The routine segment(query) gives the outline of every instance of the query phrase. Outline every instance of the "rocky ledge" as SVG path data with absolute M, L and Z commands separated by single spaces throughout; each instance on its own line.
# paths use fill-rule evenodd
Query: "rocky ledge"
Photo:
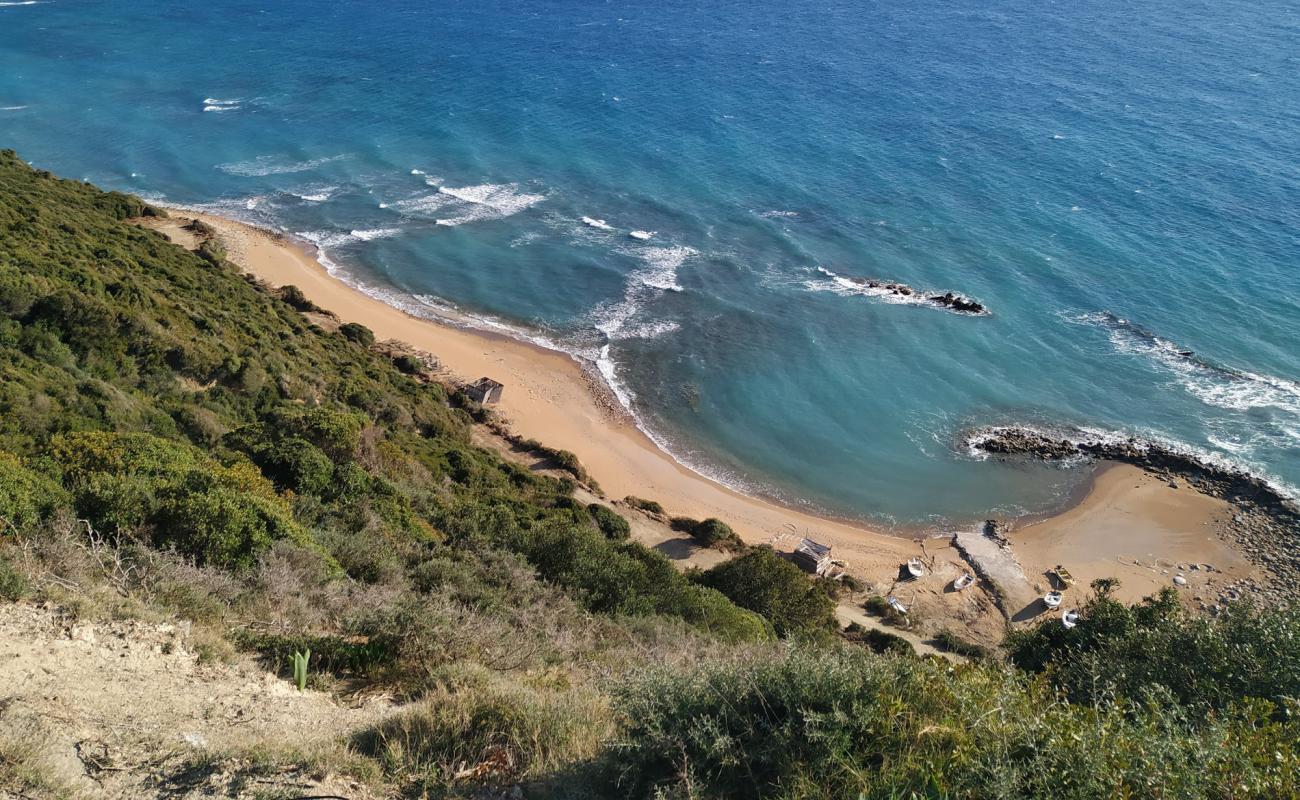
M 1249 587 L 1264 599 L 1283 601 L 1300 599 L 1300 506 L 1266 481 L 1246 471 L 1225 465 L 1211 463 L 1166 445 L 1139 437 L 1097 436 L 1081 430 L 1052 431 L 1025 427 L 992 427 L 969 432 L 964 439 L 971 449 L 1005 459 L 1035 460 L 1052 462 L 1073 459 L 1120 462 L 1133 465 L 1170 481 L 1180 479 L 1201 492 L 1227 500 L 1235 506 L 1235 512 L 1223 535 L 1236 543 L 1247 557 L 1273 575 L 1273 587 Z

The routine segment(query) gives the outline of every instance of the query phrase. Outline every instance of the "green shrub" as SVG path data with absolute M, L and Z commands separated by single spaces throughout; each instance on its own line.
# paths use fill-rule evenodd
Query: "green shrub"
M 988 649 L 980 645 L 966 641 L 945 628 L 934 637 L 933 643 L 938 649 L 973 659 L 984 659 L 990 656 Z
M 598 503 L 592 503 L 587 506 L 587 510 L 599 528 L 608 538 L 618 540 L 626 539 L 630 534 L 630 526 L 627 520 L 608 507 Z
M 29 590 L 27 579 L 0 553 L 0 599 L 11 601 L 17 601 L 26 596 Z
M 662 515 L 664 512 L 663 506 L 656 501 L 648 500 L 630 495 L 624 498 L 624 502 L 631 507 L 653 514 Z
M 862 605 L 863 609 L 869 614 L 877 616 L 883 616 L 891 610 L 886 598 L 883 596 L 875 595 L 867 598 Z
M 415 375 L 424 372 L 425 367 L 421 360 L 408 354 L 402 354 L 393 359 L 393 363 L 400 372 L 410 375 Z
M 67 495 L 57 484 L 45 477 L 25 468 L 19 458 L 10 453 L 0 452 L 0 535 L 6 532 L 7 527 L 24 528 L 39 523 L 68 501 Z
M 323 310 L 306 296 L 301 289 L 293 285 L 285 285 L 279 289 L 279 296 L 281 300 L 294 309 L 301 312 L 322 312 Z
M 849 641 L 865 646 L 874 652 L 882 654 L 891 653 L 902 655 L 915 655 L 914 648 L 910 642 L 895 634 L 874 628 L 868 628 L 856 623 L 851 623 L 844 631 L 844 637 Z
M 835 629 L 834 602 L 826 593 L 813 584 L 797 566 L 782 558 L 771 547 L 755 547 L 739 557 L 721 563 L 699 576 L 702 583 L 718 590 L 736 604 L 759 614 L 771 622 L 777 634 L 783 637 L 823 635 Z
M 338 330 L 343 337 L 364 347 L 369 347 L 375 343 L 375 335 L 370 329 L 360 323 L 348 322 L 340 326 Z

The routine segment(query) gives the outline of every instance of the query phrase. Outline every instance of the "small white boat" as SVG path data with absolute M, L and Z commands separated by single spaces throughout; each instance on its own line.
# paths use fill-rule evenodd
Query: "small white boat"
M 922 577 L 925 573 L 924 565 L 920 558 L 910 558 L 906 563 L 906 568 L 911 577 L 916 578 Z
M 654 231 L 634 230 L 627 235 L 631 238 L 643 241 L 648 240 L 654 235 Z
M 605 220 L 593 218 L 588 216 L 582 216 L 582 222 L 590 227 L 591 227 L 603 230 L 612 230 Z
M 1063 600 L 1063 594 L 1058 591 L 1052 591 L 1043 596 L 1043 601 L 1049 609 L 1054 609 L 1059 607 Z
M 1078 623 L 1080 619 L 1080 613 L 1075 609 L 1068 609 L 1062 616 L 1061 621 L 1064 627 L 1068 629 L 1074 628 Z
M 971 586 L 974 582 L 974 576 L 969 572 L 965 572 L 953 581 L 953 588 L 957 591 L 961 591 Z
M 908 611 L 907 607 L 900 602 L 897 598 L 891 595 L 887 599 L 887 604 L 896 611 L 901 614 L 906 615 Z

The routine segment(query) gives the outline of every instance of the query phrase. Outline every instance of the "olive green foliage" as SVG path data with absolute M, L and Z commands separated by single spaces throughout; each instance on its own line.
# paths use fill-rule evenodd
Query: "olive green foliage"
M 17 457 L 10 453 L 0 452 L 0 534 L 7 528 L 22 528 L 35 524 L 66 502 L 66 497 L 59 486 L 47 477 L 27 469 Z
M 630 534 L 630 525 L 624 518 L 607 506 L 597 503 L 587 505 L 587 510 L 598 527 L 609 539 L 626 539 Z
M 24 576 L 4 557 L 0 555 L 0 599 L 11 601 L 16 601 L 26 596 L 29 590 L 28 584 Z
M 1162 705 L 1158 696 L 1143 704 L 1122 703 L 1094 708 L 1060 702 L 1047 685 L 998 666 L 959 666 L 904 657 L 881 657 L 866 651 L 795 651 L 779 658 L 719 665 L 688 674 L 655 669 L 614 689 L 623 727 L 610 759 L 609 783 L 623 797 L 680 796 L 719 798 L 819 798 L 1002 797 L 1107 798 L 1111 797 L 1260 798 L 1290 797 L 1300 790 L 1300 720 L 1271 720 L 1265 707 L 1246 705 L 1195 726 L 1177 706 Z
M 1156 686 L 1181 703 L 1196 708 L 1224 709 L 1246 698 L 1273 700 L 1281 697 L 1300 698 L 1300 609 L 1259 610 L 1243 603 L 1233 604 L 1217 617 L 1192 616 L 1183 609 L 1173 588 L 1132 607 L 1113 599 L 1107 584 L 1094 584 L 1098 590 L 1080 610 L 1082 619 L 1074 629 L 1067 629 L 1055 620 L 1009 634 L 1006 644 L 1012 662 L 1030 672 L 1042 672 L 1076 702 L 1091 703 L 1108 696 L 1139 697 Z
M 703 573 L 699 579 L 702 584 L 716 589 L 740 606 L 755 612 L 772 622 L 777 634 L 781 636 L 797 635 L 804 636 L 825 634 L 835 628 L 834 601 L 821 587 L 811 582 L 797 566 L 779 556 L 770 546 L 754 547 L 743 555 L 722 563 Z
M 842 634 L 847 641 L 862 645 L 877 653 L 894 653 L 902 655 L 914 655 L 914 649 L 910 642 L 895 634 L 874 628 L 867 628 L 855 622 L 849 625 Z
M 338 330 L 340 334 L 349 340 L 366 347 L 373 345 L 375 341 L 374 333 L 368 327 L 351 321 L 340 326 Z
M 972 659 L 981 659 L 991 657 L 988 649 L 977 644 L 967 641 L 951 631 L 944 629 L 934 636 L 933 643 L 938 649 Z
M 730 526 L 716 518 L 709 518 L 701 521 L 686 517 L 673 517 L 669 525 L 675 530 L 687 533 L 702 546 L 734 551 L 744 549 L 744 544 Z

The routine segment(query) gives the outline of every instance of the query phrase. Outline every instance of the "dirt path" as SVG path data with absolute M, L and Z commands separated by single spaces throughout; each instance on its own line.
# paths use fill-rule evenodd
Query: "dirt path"
M 302 794 L 339 793 L 351 798 L 368 797 L 363 788 L 328 776 L 264 775 L 246 781 L 248 793 L 234 784 L 237 762 L 256 752 L 264 760 L 276 754 L 326 752 L 356 730 L 382 717 L 391 705 L 381 697 L 356 708 L 342 705 L 329 695 L 311 690 L 302 692 L 245 658 L 232 664 L 199 665 L 185 626 L 125 621 L 90 623 L 72 620 L 54 608 L 0 602 L 0 797 L 140 798 L 145 797 L 251 796 L 282 786 L 320 788 Z M 208 764 L 206 769 L 186 769 L 194 764 Z

